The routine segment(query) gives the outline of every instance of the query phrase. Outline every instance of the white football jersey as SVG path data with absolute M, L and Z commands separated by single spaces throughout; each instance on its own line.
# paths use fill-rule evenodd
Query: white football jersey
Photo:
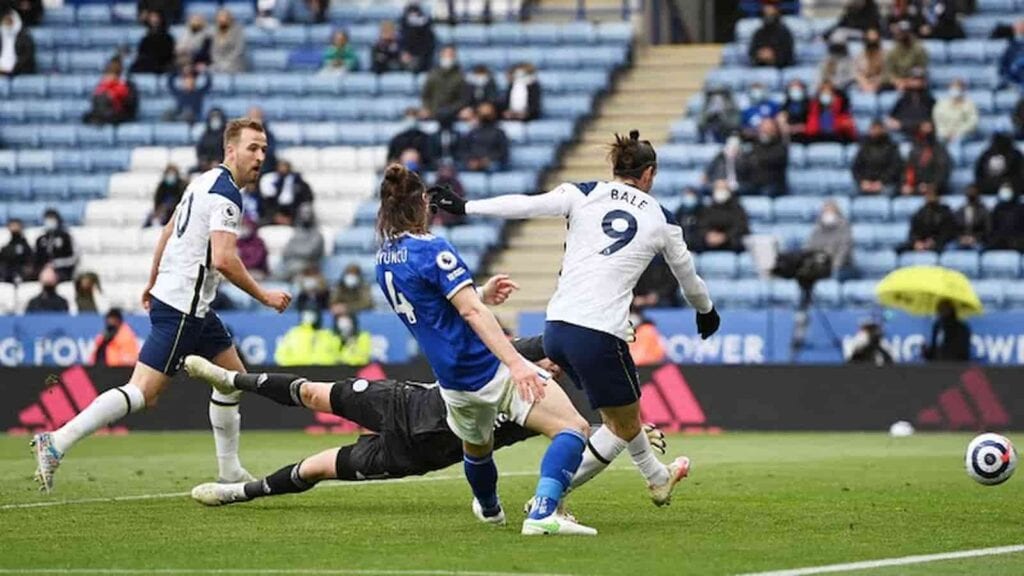
M 628 339 L 630 328 L 628 317 L 633 291 L 640 277 L 655 256 L 660 253 L 680 283 L 687 301 L 700 312 L 707 312 L 713 307 L 705 285 L 696 273 L 694 263 L 675 218 L 647 193 L 620 182 L 590 182 L 578 184 L 564 183 L 548 193 L 535 196 L 508 196 L 466 203 L 466 213 L 511 218 L 564 215 L 568 222 L 565 252 L 556 292 L 547 307 L 547 320 L 562 321 Z
M 205 317 L 222 276 L 211 265 L 211 231 L 224 231 L 238 235 L 241 216 L 241 194 L 228 169 L 222 165 L 197 176 L 186 189 L 175 211 L 172 231 L 160 260 L 157 277 L 151 295 L 179 311 L 199 317 Z

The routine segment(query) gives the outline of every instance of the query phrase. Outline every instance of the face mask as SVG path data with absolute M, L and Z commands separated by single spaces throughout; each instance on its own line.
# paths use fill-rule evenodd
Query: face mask
M 191 24 L 190 29 L 193 33 L 197 33 L 201 31 L 203 26 L 199 25 L 192 25 Z
M 229 24 L 231 23 L 220 23 L 219 22 L 218 27 L 221 31 L 225 31 L 229 29 L 231 25 Z
M 168 186 L 172 186 L 176 185 L 178 181 L 178 177 L 172 174 L 169 174 L 164 177 L 164 184 Z
M 725 145 L 725 149 L 730 152 L 737 152 L 740 147 L 740 139 L 734 136 L 730 136 L 726 141 Z
M 353 289 L 359 286 L 360 280 L 359 276 L 353 273 L 350 273 L 343 276 L 343 283 L 345 287 L 349 289 Z
M 949 97 L 954 99 L 958 99 L 962 97 L 964 93 L 963 89 L 958 86 L 954 86 L 949 89 Z
M 1004 185 L 999 189 L 998 193 L 998 197 L 1000 201 L 1005 202 L 1010 202 L 1013 198 L 1014 194 L 1012 189 L 1009 185 Z
M 773 141 L 773 135 L 766 132 L 759 132 L 759 141 L 762 143 L 769 143 Z
M 453 68 L 455 64 L 455 59 L 450 57 L 443 57 L 439 59 L 439 64 L 442 69 L 448 70 Z
M 865 42 L 866 49 L 871 50 L 878 50 L 881 46 L 881 42 L 878 40 L 873 40 Z
M 347 338 L 354 333 L 354 324 L 352 319 L 347 316 L 338 316 L 335 320 L 335 326 L 340 335 Z
M 218 116 L 210 119 L 209 124 L 210 129 L 216 131 L 223 129 L 223 119 Z
M 44 219 L 44 229 L 48 232 L 56 231 L 58 228 L 58 220 L 52 217 Z
M 515 81 L 521 81 L 525 80 L 529 77 L 529 73 L 524 70 L 515 70 L 513 77 Z
M 307 310 L 302 312 L 300 318 L 301 325 L 302 324 L 314 326 L 318 323 L 320 317 L 319 312 L 311 310 Z
M 414 160 L 410 160 L 403 163 L 404 167 L 413 172 L 418 172 L 420 167 L 418 162 Z
M 788 95 L 791 100 L 798 101 L 802 101 L 805 95 L 802 89 L 796 88 L 792 88 L 788 90 Z
M 474 74 L 470 76 L 469 81 L 476 86 L 482 87 L 486 85 L 488 80 L 487 76 L 483 74 Z
M 832 94 L 827 92 L 823 93 L 819 96 L 819 102 L 824 106 L 829 106 L 832 102 Z
M 727 188 L 721 187 L 713 189 L 712 197 L 713 201 L 717 204 L 721 204 L 727 202 L 731 197 L 731 191 Z
M 314 292 L 318 290 L 319 284 L 316 278 L 312 277 L 307 277 L 302 280 L 301 284 L 303 291 L 310 292 Z
M 21 238 L 23 235 L 23 231 L 19 230 L 11 230 L 10 233 L 11 237 L 17 239 L 17 238 Z
M 695 208 L 698 204 L 698 200 L 696 195 L 691 194 L 687 194 L 683 196 L 681 204 L 683 208 L 690 209 Z
M 765 94 L 763 90 L 759 89 L 754 89 L 749 92 L 749 96 L 752 102 L 760 102 L 764 98 Z
M 822 214 L 820 220 L 822 225 L 826 227 L 830 227 L 835 226 L 838 222 L 838 215 L 833 212 L 829 211 Z
M 870 139 L 875 142 L 881 142 L 885 140 L 886 138 L 886 134 L 884 133 L 881 133 L 877 134 L 872 134 L 870 135 Z

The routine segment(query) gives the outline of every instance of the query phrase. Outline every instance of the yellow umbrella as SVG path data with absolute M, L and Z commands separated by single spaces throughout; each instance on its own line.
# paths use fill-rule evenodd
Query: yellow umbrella
M 882 279 L 875 289 L 876 296 L 882 305 L 902 310 L 915 315 L 934 315 L 938 301 L 947 300 L 952 302 L 961 318 L 983 313 L 983 306 L 966 276 L 957 271 L 937 266 L 912 266 L 895 270 Z

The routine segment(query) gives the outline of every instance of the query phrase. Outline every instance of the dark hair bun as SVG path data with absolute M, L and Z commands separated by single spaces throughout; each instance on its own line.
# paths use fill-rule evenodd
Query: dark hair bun
M 629 132 L 629 135 L 630 139 L 635 141 L 639 140 L 639 131 L 635 129 Z
M 395 163 L 388 166 L 385 171 L 384 178 L 385 181 L 395 184 L 401 184 L 407 175 L 407 168 L 400 164 Z

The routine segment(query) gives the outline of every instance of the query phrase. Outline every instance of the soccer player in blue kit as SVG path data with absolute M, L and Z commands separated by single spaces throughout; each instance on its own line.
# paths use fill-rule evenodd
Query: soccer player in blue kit
M 544 341 L 546 356 L 562 368 L 585 391 L 592 406 L 601 413 L 603 424 L 589 439 L 585 456 L 573 484 L 589 479 L 627 449 L 633 461 L 646 480 L 652 501 L 657 507 L 669 504 L 674 486 L 689 473 L 690 459 L 681 456 L 666 466 L 657 459 L 642 428 L 639 412 L 640 382 L 627 345 L 632 329 L 628 320 L 633 291 L 641 274 L 656 255 L 662 254 L 696 313 L 698 334 L 705 340 L 717 331 L 720 321 L 703 280 L 698 276 L 678 222 L 650 193 L 657 170 L 657 156 L 652 145 L 633 130 L 628 137 L 617 136 L 610 148 L 613 180 L 561 185 L 548 193 L 531 196 L 511 195 L 467 202 L 447 188 L 432 188 L 431 204 L 452 213 L 507 218 L 559 216 L 567 219 L 566 249 L 556 291 L 548 305 Z
M 596 535 L 597 531 L 579 524 L 558 510 L 560 501 L 581 462 L 589 428 L 560 386 L 546 386 L 547 374 L 523 358 L 505 336 L 496 319 L 477 294 L 470 270 L 447 240 L 429 234 L 429 195 L 419 176 L 399 164 L 387 167 L 381 186 L 377 228 L 382 244 L 377 256 L 377 281 L 393 309 L 417 340 L 436 375 L 451 431 L 463 441 L 464 470 L 474 497 L 472 504 L 474 515 L 484 523 L 505 524 L 505 516 L 497 491 L 498 472 L 492 458 L 495 416 L 505 412 L 511 421 L 552 438 L 541 464 L 540 476 L 531 509 L 521 528 L 524 535 L 555 534 Z

